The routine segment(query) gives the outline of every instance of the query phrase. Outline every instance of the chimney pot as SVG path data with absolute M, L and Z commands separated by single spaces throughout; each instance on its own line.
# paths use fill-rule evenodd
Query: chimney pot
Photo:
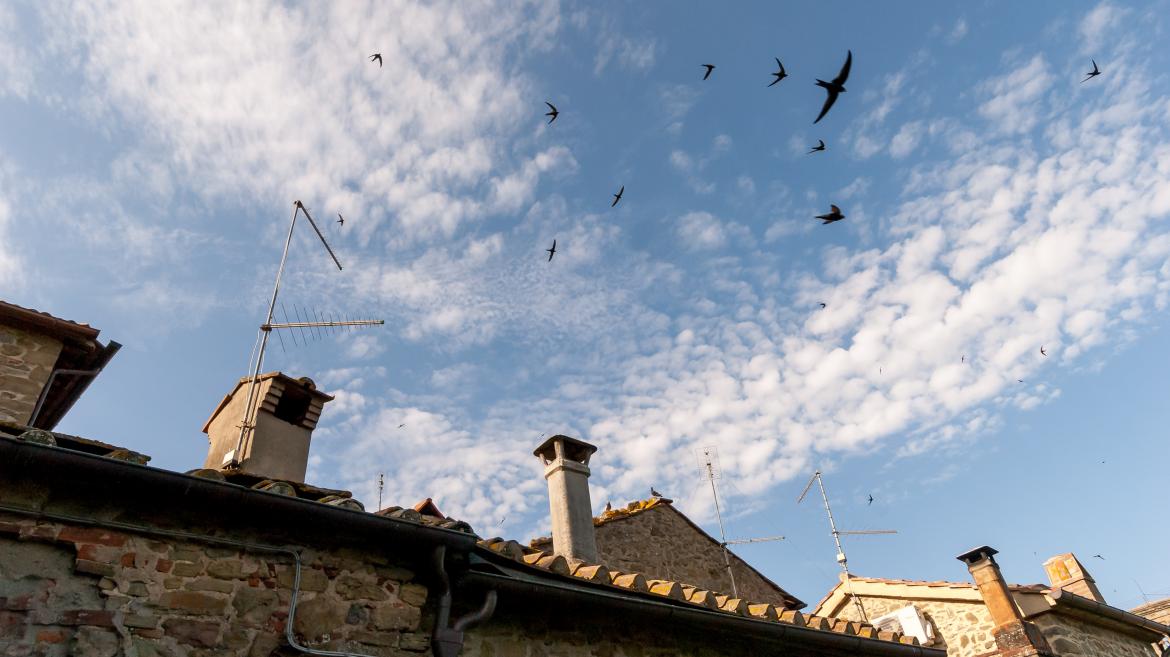
M 534 452 L 544 465 L 549 497 L 554 554 L 590 563 L 597 563 L 598 559 L 588 483 L 590 472 L 588 465 L 590 458 L 597 449 L 594 445 L 563 435 L 555 435 L 543 442 Z
M 1104 604 L 1105 600 L 1092 577 L 1073 553 L 1064 553 L 1050 558 L 1043 564 L 1051 586 Z

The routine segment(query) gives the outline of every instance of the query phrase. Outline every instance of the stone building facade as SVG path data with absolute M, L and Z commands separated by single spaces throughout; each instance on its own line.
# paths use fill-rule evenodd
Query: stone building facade
M 912 639 L 863 624 L 819 617 L 598 564 L 581 563 L 498 539 L 480 541 L 465 523 L 396 507 L 370 514 L 345 493 L 243 473 L 200 470 L 185 474 L 146 467 L 146 457 L 102 443 L 0 423 L 0 655 L 181 657 L 297 655 L 320 649 L 359 655 L 513 657 L 690 655 L 708 657 L 766 653 L 802 657 L 943 657 L 943 652 L 916 645 Z
M 1087 597 L 1050 585 L 1010 585 L 1000 582 L 1009 597 L 1007 617 L 987 603 L 985 587 L 959 582 L 895 580 L 854 577 L 846 583 L 844 579 L 816 607 L 815 614 L 857 620 L 861 615 L 850 596 L 850 591 L 860 599 L 867 620 L 876 624 L 881 617 L 912 605 L 929 624 L 936 638 L 930 646 L 945 649 L 949 657 L 975 657 L 1022 654 L 1047 655 L 1054 657 L 1153 657 L 1158 654 L 1153 646 L 1169 628 Z M 1014 622 L 1033 637 L 1018 654 L 1002 646 L 1003 627 Z M 1082 580 L 1073 585 L 1087 592 Z
M 0 301 L 0 420 L 51 430 L 87 387 L 91 380 L 121 347 L 115 341 L 103 346 L 98 340 L 99 331 L 89 326 L 61 319 L 45 313 Z M 70 374 L 52 377 L 54 370 L 69 370 Z M 32 418 L 39 399 L 42 403 L 37 418 Z M 79 376 L 77 371 L 91 371 L 93 375 Z
M 659 497 L 633 502 L 623 508 L 607 511 L 594 519 L 596 547 L 600 561 L 615 568 L 644 573 L 652 577 L 689 582 L 706 589 L 730 591 L 732 587 L 721 544 L 674 507 L 671 499 Z M 764 601 L 788 609 L 802 609 L 806 604 L 790 594 L 736 555 L 729 551 L 736 588 L 741 598 Z M 549 549 L 551 539 L 541 538 L 530 542 L 534 548 Z

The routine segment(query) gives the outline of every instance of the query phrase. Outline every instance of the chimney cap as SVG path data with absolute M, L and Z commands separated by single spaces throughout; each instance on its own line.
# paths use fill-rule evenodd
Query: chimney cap
M 558 434 L 550 437 L 534 450 L 534 455 L 550 461 L 556 459 L 555 448 L 555 442 L 564 442 L 565 457 L 575 461 L 587 462 L 590 456 L 597 451 L 597 447 L 589 443 L 562 434 Z
M 971 565 L 981 560 L 986 559 L 994 561 L 993 556 L 999 552 L 987 545 L 982 545 L 959 555 L 955 558 Z

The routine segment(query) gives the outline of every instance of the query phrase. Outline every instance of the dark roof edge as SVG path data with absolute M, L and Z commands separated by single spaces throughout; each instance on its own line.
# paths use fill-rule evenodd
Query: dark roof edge
M 56 317 L 50 314 L 0 300 L 0 320 L 12 323 L 25 330 L 31 329 L 45 333 L 64 342 L 69 340 L 82 343 L 95 340 L 101 331 L 88 325 Z
M 85 375 L 69 374 L 63 384 L 59 379 L 54 381 L 53 387 L 57 392 L 54 396 L 54 390 L 45 390 L 45 401 L 34 424 L 35 428 L 52 431 L 76 403 L 114 356 L 122 347 L 121 343 L 111 340 L 104 346 L 94 339 L 95 349 L 84 368 L 94 373 Z
M 611 607 L 661 620 L 671 620 L 695 627 L 735 632 L 772 640 L 787 640 L 804 645 L 833 650 L 832 654 L 874 657 L 946 657 L 942 650 L 802 627 L 781 623 L 769 622 L 683 604 L 673 604 L 667 600 L 655 600 L 609 588 L 532 575 L 522 579 L 506 574 L 472 571 L 464 576 L 462 581 L 471 585 L 526 596 L 554 598 L 571 604 L 590 603 Z
M 1160 637 L 1170 635 L 1170 627 L 1144 617 L 1123 610 L 1055 587 L 1048 594 L 1056 603 L 1056 610 L 1067 609 L 1073 609 L 1093 615 L 1102 617 L 1122 624 L 1141 629 L 1156 635 L 1151 639 L 1155 641 Z
M 248 488 L 231 483 L 198 477 L 92 454 L 0 437 L 0 483 L 35 477 L 37 472 L 52 472 L 39 480 L 57 482 L 62 485 L 53 487 L 52 503 L 59 503 L 62 499 L 58 493 L 67 485 L 90 491 L 124 491 L 128 489 L 148 487 L 157 494 L 153 503 L 155 507 L 171 495 L 189 502 L 191 510 L 229 509 L 243 513 L 256 512 L 252 517 L 267 518 L 279 515 L 297 519 L 302 524 L 313 523 L 363 536 L 363 540 L 376 540 L 380 537 L 439 545 L 466 552 L 474 548 L 477 538 L 472 534 L 424 525 L 313 501 Z M 83 503 L 102 505 L 101 495 L 90 493 Z

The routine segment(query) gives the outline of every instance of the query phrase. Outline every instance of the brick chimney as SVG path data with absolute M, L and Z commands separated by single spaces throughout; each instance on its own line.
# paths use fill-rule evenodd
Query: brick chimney
M 306 377 L 295 379 L 276 371 L 260 375 L 256 387 L 254 408 L 248 419 L 249 429 L 240 443 L 240 427 L 248 397 L 251 377 L 242 377 L 231 392 L 223 398 L 202 429 L 208 436 L 209 448 L 204 468 L 222 469 L 234 460 L 242 471 L 274 479 L 297 482 L 304 482 L 311 438 L 324 405 L 334 397 L 318 391 L 313 381 Z
M 1053 557 L 1044 562 L 1044 567 L 1051 586 L 1098 602 L 1105 603 L 1104 598 L 1096 585 L 1094 580 L 1074 554 L 1070 553 L 1065 553 Z
M 593 445 L 564 435 L 556 435 L 549 438 L 533 452 L 545 465 L 544 475 L 548 484 L 553 548 L 555 554 L 596 564 L 598 560 L 588 482 L 590 471 L 588 464 L 590 458 L 597 448 Z
M 1051 657 L 1053 653 L 1041 633 L 1032 623 L 1025 621 L 994 558 L 998 551 L 988 546 L 982 546 L 955 557 L 966 564 L 995 625 L 992 633 L 1001 654 L 1022 657 L 1034 655 Z

